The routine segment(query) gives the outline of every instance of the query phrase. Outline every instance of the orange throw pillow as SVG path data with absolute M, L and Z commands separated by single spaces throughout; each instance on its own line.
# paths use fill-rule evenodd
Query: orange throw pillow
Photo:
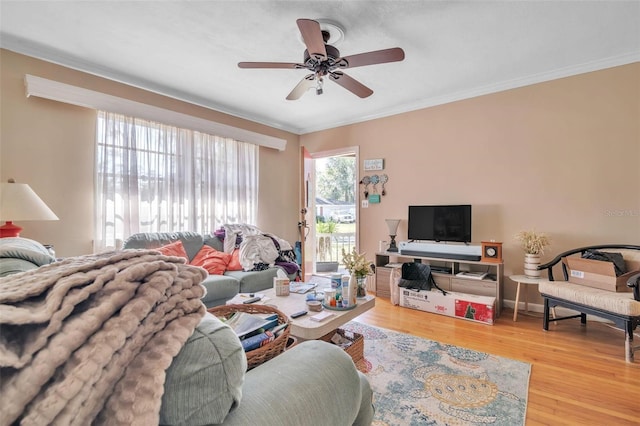
M 175 256 L 183 258 L 189 261 L 188 256 L 184 248 L 182 241 L 180 240 L 174 242 L 155 249 L 154 250 L 158 251 L 164 255 L 169 256 Z
M 235 248 L 231 255 L 231 259 L 228 265 L 227 266 L 227 270 L 232 271 L 239 271 L 243 270 L 243 268 L 239 260 L 239 249 Z
M 221 275 L 224 273 L 231 258 L 230 254 L 215 250 L 214 248 L 204 245 L 190 263 L 190 265 L 202 267 L 207 270 L 210 274 Z

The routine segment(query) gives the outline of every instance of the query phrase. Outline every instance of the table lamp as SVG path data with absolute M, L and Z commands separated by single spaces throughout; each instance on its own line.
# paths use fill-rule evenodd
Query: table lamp
M 400 220 L 396 219 L 385 219 L 388 228 L 390 239 L 390 244 L 387 251 L 392 252 L 397 252 L 398 250 L 396 245 L 395 238 L 397 234 L 397 230 Z
M 15 183 L 14 179 L 9 179 L 7 183 L 0 183 L 0 221 L 7 221 L 4 225 L 0 226 L 0 238 L 9 237 L 18 237 L 23 228 L 11 223 L 15 221 L 50 220 L 59 220 L 57 216 L 49 208 L 27 184 Z

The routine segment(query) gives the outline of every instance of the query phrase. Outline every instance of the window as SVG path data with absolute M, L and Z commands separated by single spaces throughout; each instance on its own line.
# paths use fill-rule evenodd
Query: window
M 188 230 L 208 234 L 227 222 L 255 224 L 257 212 L 258 186 L 258 146 L 252 144 L 99 110 L 97 123 L 96 170 L 96 234 L 94 252 L 119 246 L 119 242 L 138 232 L 168 232 Z

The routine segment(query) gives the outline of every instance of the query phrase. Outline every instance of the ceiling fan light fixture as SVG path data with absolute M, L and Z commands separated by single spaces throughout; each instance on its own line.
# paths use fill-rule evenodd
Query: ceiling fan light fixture
M 316 94 L 319 95 L 323 94 L 323 81 L 322 77 L 317 77 L 316 82 Z

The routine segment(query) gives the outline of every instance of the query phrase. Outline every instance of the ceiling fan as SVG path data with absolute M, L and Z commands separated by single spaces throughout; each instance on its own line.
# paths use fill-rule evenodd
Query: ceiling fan
M 330 37 L 330 32 L 322 30 L 319 22 L 309 19 L 297 19 L 297 24 L 307 49 L 305 50 L 303 63 L 259 62 L 238 62 L 239 68 L 263 68 L 306 69 L 312 72 L 304 77 L 289 94 L 286 99 L 291 100 L 299 99 L 308 89 L 315 87 L 317 95 L 323 94 L 323 79 L 328 78 L 361 98 L 365 98 L 374 93 L 371 89 L 341 71 L 343 69 L 390 62 L 402 61 L 405 57 L 404 52 L 401 48 L 393 48 L 374 51 L 341 57 L 338 49 L 333 46 L 326 44 Z

